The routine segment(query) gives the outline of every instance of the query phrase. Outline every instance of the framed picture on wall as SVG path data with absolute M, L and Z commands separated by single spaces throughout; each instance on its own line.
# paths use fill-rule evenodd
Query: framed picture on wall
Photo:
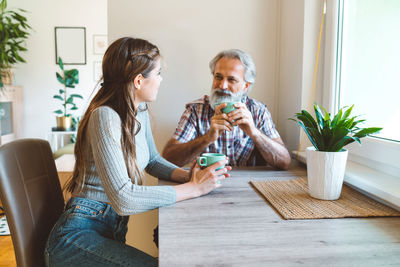
M 105 52 L 107 48 L 107 35 L 93 35 L 93 53 L 95 54 L 99 54 L 103 55 Z
M 58 64 L 58 57 L 60 57 L 65 65 L 86 65 L 86 31 L 85 27 L 55 27 L 55 40 L 56 64 Z
M 102 75 L 102 62 L 100 61 L 94 61 L 93 64 L 93 77 L 95 82 L 97 82 L 101 79 Z

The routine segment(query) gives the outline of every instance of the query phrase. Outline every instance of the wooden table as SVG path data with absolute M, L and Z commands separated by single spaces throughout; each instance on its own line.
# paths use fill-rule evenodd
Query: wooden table
M 300 266 L 400 266 L 400 218 L 361 218 L 304 220 L 284 220 L 267 203 L 259 193 L 255 191 L 249 183 L 250 180 L 260 181 L 274 179 L 289 179 L 307 175 L 303 166 L 295 166 L 288 171 L 276 171 L 266 168 L 234 169 L 231 173 L 232 177 L 224 181 L 222 187 L 205 196 L 181 202 L 159 209 L 159 266 Z

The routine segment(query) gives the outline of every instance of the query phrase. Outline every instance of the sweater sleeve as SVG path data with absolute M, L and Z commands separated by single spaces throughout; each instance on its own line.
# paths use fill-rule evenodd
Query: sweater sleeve
M 105 192 L 114 210 L 120 215 L 127 215 L 139 213 L 160 207 L 172 204 L 176 202 L 176 190 L 171 186 L 141 186 L 134 184 L 128 175 L 123 154 L 121 147 L 121 124 L 119 116 L 115 111 L 108 107 L 101 107 L 93 111 L 90 117 L 87 130 L 87 136 L 90 143 L 96 168 Z
M 151 129 L 148 113 L 146 110 L 145 118 L 146 124 L 145 122 L 146 139 L 150 155 L 150 159 L 148 164 L 146 167 L 146 171 L 151 175 L 164 180 L 171 180 L 171 175 L 174 170 L 179 167 L 168 161 L 161 156 L 158 151 L 155 144 Z

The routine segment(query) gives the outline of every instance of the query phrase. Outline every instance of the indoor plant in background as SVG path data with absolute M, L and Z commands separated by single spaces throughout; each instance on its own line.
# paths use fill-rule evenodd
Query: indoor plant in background
M 296 119 L 290 119 L 298 122 L 307 135 L 313 146 L 306 149 L 307 159 L 307 171 L 309 191 L 311 196 L 315 198 L 327 200 L 335 200 L 340 197 L 344 176 L 348 152 L 348 150 L 343 147 L 355 141 L 361 144 L 360 139 L 383 129 L 378 127 L 362 128 L 358 126 L 366 120 L 358 120 L 357 116 L 351 117 L 350 114 L 354 105 L 350 107 L 344 107 L 337 112 L 331 119 L 331 115 L 323 108 L 314 103 L 315 120 L 305 109 L 295 115 Z
M 74 104 L 74 99 L 77 98 L 83 99 L 82 95 L 76 94 L 68 94 L 68 88 L 75 88 L 75 85 L 79 83 L 79 71 L 76 69 L 65 70 L 63 63 L 61 58 L 59 56 L 58 60 L 59 66 L 61 70 L 61 73 L 56 72 L 56 76 L 58 81 L 63 85 L 63 89 L 59 89 L 58 93 L 52 97 L 59 100 L 62 102 L 62 108 L 54 111 L 57 115 L 62 115 L 56 117 L 57 123 L 57 129 L 62 130 L 69 130 L 72 126 L 72 114 L 69 112 L 78 109 L 75 103 Z
M 10 85 L 11 81 L 11 67 L 15 64 L 21 62 L 25 62 L 24 58 L 20 54 L 21 52 L 26 51 L 25 42 L 29 35 L 28 31 L 32 28 L 27 23 L 27 18 L 20 14 L 27 12 L 22 9 L 18 9 L 19 12 L 7 10 L 7 0 L 1 0 L 0 5 L 0 91 L 2 91 L 5 83 Z

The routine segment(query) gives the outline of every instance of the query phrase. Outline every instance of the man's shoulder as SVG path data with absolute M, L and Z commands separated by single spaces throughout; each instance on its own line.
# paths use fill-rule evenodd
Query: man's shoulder
M 246 101 L 246 105 L 253 110 L 262 110 L 260 111 L 268 110 L 266 104 L 258 100 L 248 97 L 247 97 Z
M 208 95 L 204 95 L 203 97 L 192 101 L 186 104 L 186 108 L 197 109 L 204 109 L 204 108 L 209 106 L 209 99 Z

